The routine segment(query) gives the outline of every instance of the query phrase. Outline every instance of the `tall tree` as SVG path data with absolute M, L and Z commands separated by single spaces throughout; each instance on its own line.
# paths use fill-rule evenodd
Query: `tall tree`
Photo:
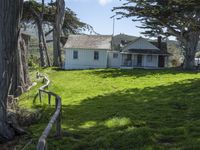
M 44 33 L 43 26 L 43 22 L 44 10 L 45 12 L 44 8 L 45 8 L 44 0 L 42 0 L 42 6 L 38 5 L 37 6 L 37 2 L 31 1 L 30 2 L 31 5 L 28 6 L 30 11 L 31 11 L 32 15 L 34 16 L 38 31 L 39 48 L 40 56 L 40 63 L 42 67 L 50 66 L 50 62 L 47 50 L 46 39 Z
M 11 82 L 13 75 L 13 70 L 14 60 L 17 50 L 19 31 L 19 26 L 20 18 L 23 6 L 23 0 L 1 0 L 0 3 L 0 56 L 0 141 L 7 140 L 9 140 L 13 138 L 15 134 L 12 128 L 8 125 L 7 118 L 7 98 L 11 84 Z
M 29 88 L 30 84 L 29 76 L 28 71 L 28 50 L 30 38 L 30 35 L 25 34 L 21 33 L 19 34 L 18 43 L 18 49 L 16 54 L 14 60 L 13 75 L 11 83 L 11 87 L 9 93 L 9 95 L 19 96 Z
M 62 29 L 65 17 L 65 1 L 63 0 L 56 0 L 56 14 L 54 27 L 53 36 L 53 65 L 56 66 L 57 66 L 61 67 L 62 63 L 61 49 L 60 40 L 62 32 Z
M 43 32 L 41 31 L 39 31 L 38 36 L 39 34 L 40 33 L 44 33 L 44 26 L 46 30 L 49 28 L 49 31 L 46 32 L 44 36 L 44 34 L 40 34 L 43 36 L 39 36 L 39 41 L 42 41 L 42 37 L 43 39 L 43 45 L 39 45 L 42 47 L 40 48 L 41 50 L 43 46 L 47 48 L 46 43 L 45 36 L 47 36 L 52 33 L 53 33 L 55 25 L 55 19 L 57 14 L 56 11 L 57 11 L 55 3 L 49 3 L 49 4 L 42 2 L 44 3 L 40 3 L 35 1 L 25 1 L 24 4 L 23 16 L 21 22 L 24 27 L 25 28 L 30 25 L 33 26 L 37 26 L 38 29 L 41 30 L 43 29 Z M 79 33 L 83 31 L 87 31 L 94 32 L 92 27 L 89 25 L 79 20 L 74 12 L 68 8 L 67 8 L 63 11 L 65 11 L 64 20 L 63 22 L 62 31 L 65 35 L 66 36 L 69 34 L 74 34 Z M 43 12 L 42 19 L 43 28 L 42 27 L 40 19 L 40 13 Z M 40 51 L 41 56 L 45 56 L 45 51 Z M 52 40 L 50 40 L 46 42 L 52 42 Z M 46 58 L 42 59 L 43 60 Z
M 116 11 L 116 14 L 121 15 L 123 19 L 123 17 L 132 17 L 133 21 L 141 21 L 142 23 L 141 29 L 142 28 L 147 30 L 143 33 L 147 35 L 154 36 L 163 35 L 167 36 L 171 36 L 171 35 L 176 37 L 178 41 L 180 41 L 185 57 L 183 65 L 184 69 L 194 69 L 194 60 L 197 49 L 200 33 L 200 1 L 194 0 L 125 0 L 126 2 L 123 6 L 114 8 L 114 11 Z
M 66 8 L 65 11 L 65 15 L 64 22 L 62 30 L 65 35 L 70 34 L 76 34 L 86 30 L 91 32 L 95 33 L 95 32 L 91 26 L 85 23 L 80 21 L 72 10 L 68 8 Z M 21 22 L 24 28 L 25 28 L 30 25 L 36 25 L 36 18 L 32 10 L 33 9 L 38 15 L 40 12 L 41 9 L 42 11 L 42 4 L 38 2 L 34 1 L 25 1 L 24 3 L 23 14 Z M 47 4 L 45 2 L 45 5 L 43 17 L 43 23 L 47 28 L 48 26 L 50 30 L 45 33 L 45 35 L 48 35 L 52 33 L 53 31 L 55 21 L 56 13 L 56 8 L 55 3 L 51 3 Z

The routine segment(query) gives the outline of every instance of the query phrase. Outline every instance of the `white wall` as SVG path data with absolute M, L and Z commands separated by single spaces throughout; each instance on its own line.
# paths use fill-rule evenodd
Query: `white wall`
M 108 54 L 108 67 L 113 68 L 119 68 L 121 66 L 122 60 L 122 56 L 119 51 L 109 51 Z M 118 54 L 118 57 L 116 58 L 113 57 L 114 54 Z
M 96 50 L 72 49 L 66 49 L 65 52 L 65 69 L 79 69 L 96 68 L 106 68 L 107 66 L 107 50 Z M 94 52 L 97 51 L 99 52 L 99 60 L 94 60 Z M 73 51 L 78 51 L 78 59 L 73 59 Z

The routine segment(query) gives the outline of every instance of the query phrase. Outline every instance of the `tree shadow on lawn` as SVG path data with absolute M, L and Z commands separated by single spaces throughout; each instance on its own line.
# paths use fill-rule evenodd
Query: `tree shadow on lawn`
M 150 75 L 169 75 L 186 74 L 184 73 L 192 74 L 196 74 L 199 72 L 195 71 L 185 71 L 181 70 L 167 69 L 160 70 L 146 69 L 96 69 L 90 72 L 86 72 L 86 73 L 102 77 L 102 78 L 106 78 L 113 77 L 111 78 L 124 77 L 136 77 L 134 78 L 142 77 Z
M 151 88 L 137 89 L 137 88 L 120 91 L 83 100 L 79 105 L 63 105 L 62 110 L 62 126 L 64 135 L 61 140 L 56 140 L 52 135 L 56 132 L 51 132 L 51 135 L 48 141 L 48 147 L 50 150 L 57 149 L 65 150 L 66 149 L 80 150 L 85 149 L 126 149 L 168 149 L 172 148 L 189 149 L 200 149 L 200 92 L 200 79 L 194 80 L 186 80 L 180 83 L 176 83 L 166 86 L 160 86 Z M 46 107 L 42 118 L 39 124 L 33 126 L 31 130 L 39 137 L 49 120 L 54 111 L 54 106 L 50 107 L 51 108 Z
M 69 132 L 68 136 L 63 138 L 63 140 L 59 142 L 59 147 L 62 149 L 70 148 L 68 149 L 126 149 L 167 148 L 172 148 L 199 149 L 200 147 L 200 100 L 200 80 L 188 80 L 183 83 L 174 83 L 173 85 L 165 86 L 160 86 L 152 88 L 136 89 L 132 89 L 95 97 L 82 101 L 80 105 L 63 106 L 63 129 Z

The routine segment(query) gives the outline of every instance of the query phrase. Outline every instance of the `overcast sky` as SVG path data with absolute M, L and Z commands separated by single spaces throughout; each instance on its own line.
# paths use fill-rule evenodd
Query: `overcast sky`
M 97 33 L 109 35 L 112 34 L 113 28 L 113 21 L 110 17 L 114 15 L 115 13 L 111 11 L 113 7 L 118 6 L 122 4 L 124 0 L 120 1 L 121 0 L 66 0 L 66 3 L 67 7 L 71 8 L 77 15 L 80 20 L 89 24 L 92 25 Z M 115 25 L 115 34 L 123 33 L 131 35 L 140 36 L 141 36 L 140 33 L 141 29 L 139 29 L 135 26 L 140 25 L 138 22 L 132 22 L 130 18 L 128 19 L 116 20 Z

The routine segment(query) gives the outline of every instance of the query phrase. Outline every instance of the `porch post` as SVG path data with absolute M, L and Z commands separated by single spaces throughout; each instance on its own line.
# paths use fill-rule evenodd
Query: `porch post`
M 123 54 L 121 54 L 121 62 L 120 66 L 123 67 Z
M 131 63 L 131 67 L 133 68 L 134 56 L 134 54 L 132 54 Z
M 159 67 L 159 55 L 157 55 L 157 67 Z
M 143 54 L 142 56 L 143 58 L 143 62 L 142 60 L 143 64 L 142 67 L 147 67 L 147 55 Z

